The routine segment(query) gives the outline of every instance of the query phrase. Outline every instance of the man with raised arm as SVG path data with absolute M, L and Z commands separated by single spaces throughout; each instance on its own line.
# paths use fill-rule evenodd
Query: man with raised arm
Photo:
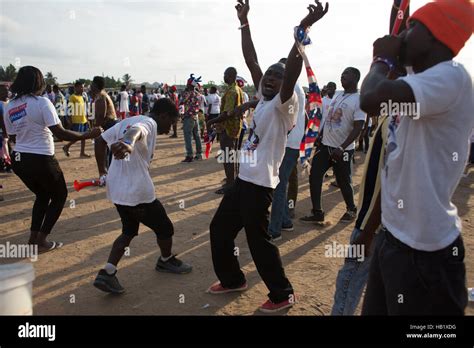
M 268 231 L 269 215 L 269 207 L 272 201 L 273 191 L 279 182 L 278 171 L 284 156 L 288 132 L 292 129 L 295 124 L 299 106 L 297 96 L 294 89 L 302 68 L 302 58 L 295 42 L 289 54 L 286 65 L 279 63 L 270 66 L 264 75 L 260 67 L 251 37 L 248 19 L 249 0 L 239 0 L 236 8 L 242 31 L 242 49 L 255 86 L 257 86 L 262 97 L 255 110 L 249 139 L 243 147 L 239 175 L 233 186 L 226 192 L 210 225 L 210 233 L 212 257 L 215 272 L 219 280 L 208 289 L 208 293 L 217 294 L 247 290 L 247 282 L 240 267 L 234 241 L 240 229 L 245 228 L 248 244 L 257 269 L 269 291 L 269 299 L 260 307 L 261 311 L 271 313 L 290 307 L 296 302 L 292 286 L 286 277 L 278 249 L 272 241 Z M 323 17 L 328 12 L 328 5 L 324 8 L 318 0 L 315 5 L 308 6 L 309 13 L 298 26 L 306 29 Z

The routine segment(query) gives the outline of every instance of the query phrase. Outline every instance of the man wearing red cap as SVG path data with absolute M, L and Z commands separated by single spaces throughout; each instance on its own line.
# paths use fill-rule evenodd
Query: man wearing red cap
M 381 174 L 381 221 L 383 228 L 376 241 L 362 314 L 371 315 L 463 315 L 467 302 L 467 293 L 465 283 L 464 249 L 461 233 L 461 220 L 451 199 L 461 177 L 467 156 L 467 145 L 471 129 L 474 125 L 472 82 L 470 75 L 462 65 L 452 61 L 473 33 L 473 4 L 466 0 L 439 0 L 427 4 L 414 13 L 408 20 L 408 28 L 397 37 L 389 36 L 378 39 L 374 44 L 374 61 L 361 89 L 361 108 L 369 114 L 387 114 L 391 116 L 388 139 L 384 151 L 385 164 Z M 412 68 L 414 73 L 392 81 L 387 78 L 388 73 L 400 64 Z

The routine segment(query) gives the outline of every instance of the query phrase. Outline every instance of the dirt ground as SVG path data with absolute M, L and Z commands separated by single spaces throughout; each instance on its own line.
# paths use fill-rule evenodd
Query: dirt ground
M 79 159 L 79 143 L 71 148 L 72 155 L 67 159 L 61 150 L 61 143 L 56 143 L 56 152 L 68 184 L 69 194 L 65 208 L 53 231 L 51 239 L 66 243 L 62 249 L 42 255 L 34 265 L 36 276 L 33 289 L 35 315 L 248 315 L 257 314 L 257 307 L 266 300 L 267 290 L 255 269 L 242 231 L 235 244 L 240 248 L 240 261 L 249 283 L 249 290 L 245 293 L 214 296 L 204 292 L 216 279 L 212 266 L 209 239 L 209 224 L 222 197 L 214 194 L 224 176 L 223 168 L 214 158 L 190 164 L 179 163 L 184 157 L 183 137 L 181 132 L 179 139 L 170 139 L 166 136 L 159 137 L 151 172 L 155 185 L 157 196 L 164 205 L 175 227 L 174 251 L 194 266 L 193 272 L 186 275 L 172 275 L 155 272 L 154 267 L 159 254 L 154 233 L 142 226 L 139 235 L 132 243 L 129 257 L 124 257 L 119 266 L 118 278 L 127 290 L 122 296 L 114 296 L 103 293 L 91 286 L 96 274 L 105 263 L 113 241 L 121 233 L 121 224 L 114 206 L 107 200 L 104 188 L 86 188 L 78 193 L 71 188 L 74 179 L 85 180 L 97 177 L 95 159 Z M 294 232 L 284 232 L 283 240 L 278 243 L 286 272 L 296 291 L 298 302 L 287 314 L 292 315 L 329 315 L 332 307 L 336 276 L 344 259 L 325 257 L 325 246 L 334 242 L 347 243 L 353 224 L 337 223 L 346 209 L 339 189 L 329 186 L 330 178 L 325 181 L 323 188 L 323 203 L 332 225 L 324 227 L 308 226 L 297 221 L 310 211 L 310 195 L 307 175 L 301 175 L 300 180 Z M 4 185 L 3 194 L 6 201 L 0 202 L 0 244 L 27 242 L 33 202 L 33 196 L 14 174 L 0 173 L 0 183 Z M 463 220 L 463 234 L 465 246 L 468 286 L 474 287 L 474 200 L 473 195 L 474 167 L 467 178 L 463 178 L 453 199 Z M 357 152 L 354 185 L 357 200 L 361 179 L 361 171 L 364 155 Z M 474 314 L 472 301 L 466 314 Z M 88 140 L 87 150 L 93 154 L 92 144 Z M 4 259 L 0 263 L 12 262 Z

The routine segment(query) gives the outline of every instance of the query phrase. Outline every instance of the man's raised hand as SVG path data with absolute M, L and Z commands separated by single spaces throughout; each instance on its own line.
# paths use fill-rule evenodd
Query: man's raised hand
M 301 26 L 306 29 L 306 28 L 310 27 L 315 23 L 325 16 L 328 11 L 329 7 L 329 3 L 326 3 L 324 8 L 320 1 L 316 0 L 315 1 L 315 5 L 310 4 L 308 7 L 309 14 L 301 21 L 300 26 Z
M 249 0 L 238 0 L 238 4 L 234 7 L 236 8 L 238 17 L 241 22 L 241 24 L 246 24 L 247 22 L 247 17 L 250 9 L 249 4 Z

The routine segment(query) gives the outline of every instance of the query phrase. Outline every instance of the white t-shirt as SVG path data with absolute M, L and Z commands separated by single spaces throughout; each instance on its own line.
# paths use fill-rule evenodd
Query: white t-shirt
M 261 186 L 275 189 L 279 182 L 279 168 L 284 156 L 288 132 L 294 127 L 298 113 L 298 99 L 295 92 L 293 95 L 284 105 L 281 102 L 280 94 L 277 94 L 271 101 L 266 101 L 262 97 L 254 112 L 250 134 L 249 138 L 243 146 L 240 161 L 239 179 Z
M 202 95 L 200 95 L 200 108 L 203 112 L 205 115 L 207 112 L 207 105 L 206 96 Z
M 216 94 L 210 94 L 207 96 L 208 104 L 211 105 L 211 114 L 220 114 L 220 108 L 221 100 L 220 96 Z
M 325 119 L 322 143 L 327 146 L 337 148 L 341 146 L 353 130 L 355 121 L 366 121 L 366 115 L 360 108 L 359 93 L 353 93 L 344 95 L 344 92 L 340 92 L 333 97 L 330 104 L 327 115 Z M 344 149 L 347 150 L 351 150 L 355 149 L 355 141 Z
M 4 115 L 4 120 L 6 128 L 8 134 L 16 135 L 16 140 L 15 151 L 22 153 L 27 153 L 54 156 L 54 143 L 52 133 L 48 127 L 54 126 L 61 123 L 54 106 L 48 98 L 44 97 L 22 96 L 24 97 L 12 100 L 7 104 Z
M 129 112 L 129 95 L 127 91 L 123 91 L 119 94 L 120 96 L 119 112 Z
M 451 60 L 439 64 L 421 73 L 400 78 L 412 88 L 419 111 L 419 120 L 404 116 L 397 118 L 399 124 L 395 131 L 390 133 L 385 155 L 386 163 L 382 173 L 382 222 L 397 239 L 417 250 L 434 251 L 445 248 L 458 238 L 461 231 L 461 222 L 457 209 L 450 200 L 461 178 L 468 155 L 468 143 L 471 130 L 474 124 L 472 81 L 470 75 L 461 64 L 455 65 Z M 395 121 L 392 128 L 397 127 Z
M 301 142 L 305 132 L 305 117 L 306 119 L 305 110 L 305 104 L 306 100 L 305 93 L 302 87 L 296 82 L 295 88 L 295 92 L 297 96 L 298 100 L 298 105 L 299 105 L 297 118 L 295 127 L 293 128 L 288 136 L 287 145 L 288 148 L 299 150 L 300 148 Z
M 127 159 L 121 160 L 117 160 L 113 158 L 108 172 L 106 185 L 108 197 L 114 204 L 129 206 L 135 206 L 139 204 L 153 202 L 156 198 L 154 185 L 149 172 L 149 166 L 154 153 L 157 133 L 157 127 L 156 123 L 152 118 L 145 116 L 138 116 L 125 119 L 106 131 L 101 136 L 107 143 L 109 147 L 121 139 L 130 128 L 139 128 L 142 132 L 142 136 L 140 140 L 135 143 L 134 149 Z
M 324 121 L 327 116 L 332 99 L 330 97 L 326 96 L 322 98 L 322 113 L 321 126 L 325 125 L 324 124 Z

